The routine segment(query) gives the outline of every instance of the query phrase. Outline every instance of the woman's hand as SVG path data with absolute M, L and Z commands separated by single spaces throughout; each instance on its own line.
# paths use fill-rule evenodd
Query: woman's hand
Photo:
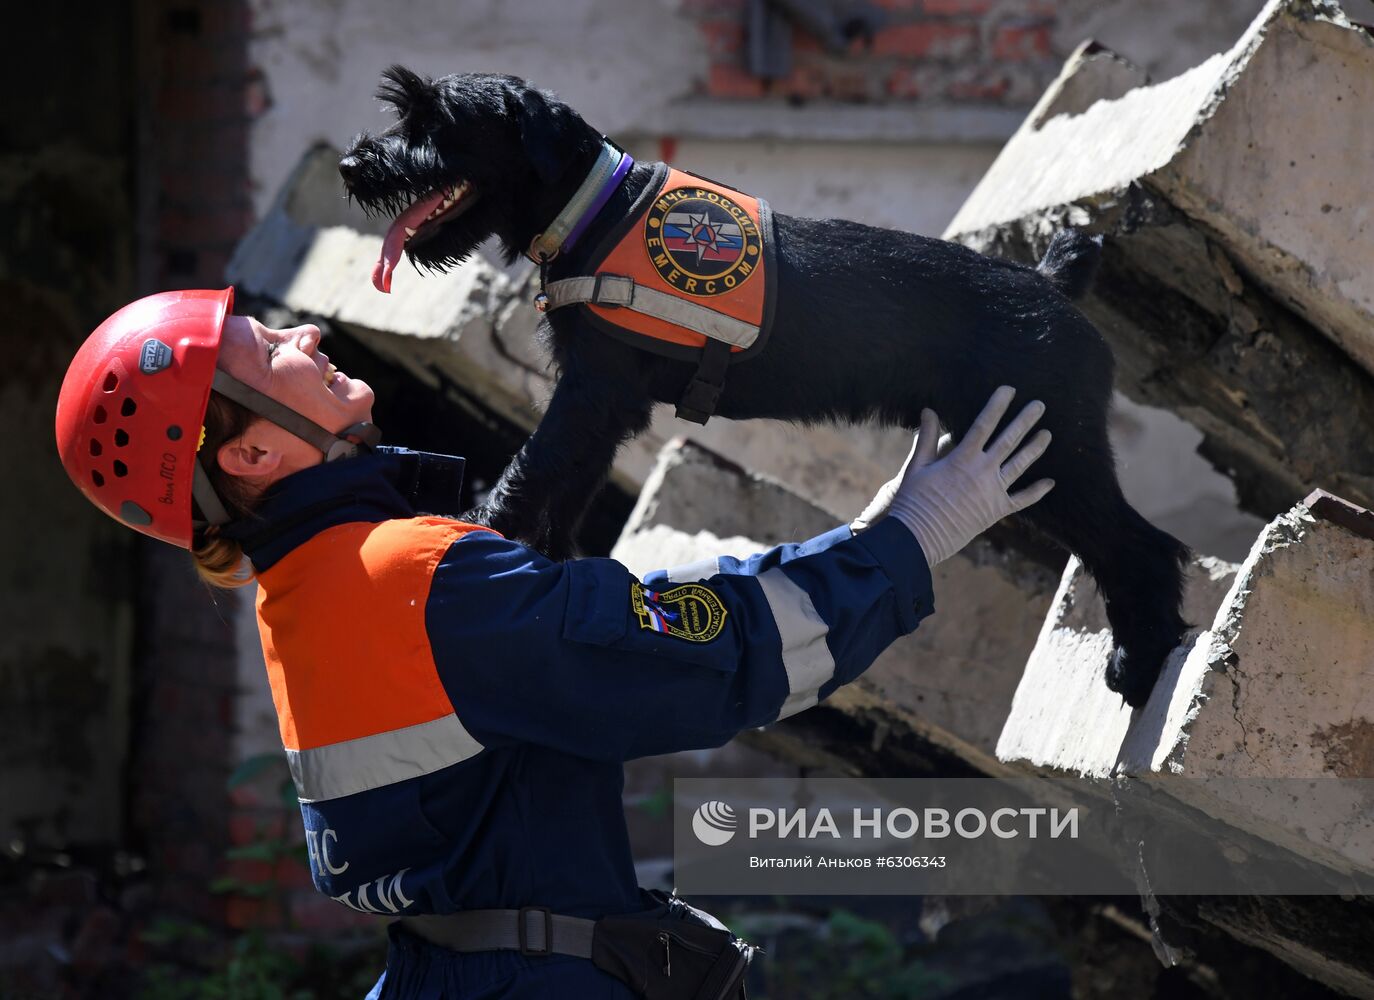
M 938 417 L 930 408 L 922 411 L 921 425 L 900 475 L 882 487 L 868 507 L 851 526 L 857 533 L 886 513 L 899 519 L 916 537 L 931 566 L 951 556 L 979 534 L 1010 513 L 1020 511 L 1041 499 L 1055 483 L 1044 478 L 1013 494 L 1007 491 L 1035 460 L 1043 454 L 1052 439 L 1049 430 L 1041 429 L 1022 447 L 1021 442 L 1046 410 L 1038 399 L 1028 404 L 989 447 L 988 441 L 1016 393 L 1011 386 L 998 387 L 959 445 L 949 448 L 950 436 L 940 439 Z

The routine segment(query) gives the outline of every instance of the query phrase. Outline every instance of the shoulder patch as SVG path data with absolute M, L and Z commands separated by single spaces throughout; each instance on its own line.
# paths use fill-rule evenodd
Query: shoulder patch
M 655 591 L 636 581 L 631 582 L 631 604 L 641 628 L 693 642 L 709 642 L 719 636 L 724 627 L 727 612 L 718 596 L 705 585 L 694 583 L 677 586 L 667 590 Z

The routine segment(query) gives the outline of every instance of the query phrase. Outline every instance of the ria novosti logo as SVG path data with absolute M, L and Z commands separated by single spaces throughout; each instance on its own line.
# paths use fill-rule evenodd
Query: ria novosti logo
M 708 846 L 722 846 L 733 838 L 736 831 L 737 821 L 733 807 L 718 799 L 703 803 L 696 811 L 692 820 L 693 832 L 702 843 Z

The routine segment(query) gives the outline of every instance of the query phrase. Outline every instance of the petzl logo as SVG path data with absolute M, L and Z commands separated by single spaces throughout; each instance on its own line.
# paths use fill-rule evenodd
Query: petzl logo
M 735 834 L 737 823 L 734 810 L 727 803 L 714 799 L 703 804 L 695 812 L 692 822 L 693 832 L 702 843 L 708 846 L 721 846 L 730 841 Z
M 139 368 L 142 373 L 148 375 L 154 374 L 163 370 L 170 366 L 172 359 L 172 352 L 169 346 L 154 338 L 145 341 L 140 352 Z

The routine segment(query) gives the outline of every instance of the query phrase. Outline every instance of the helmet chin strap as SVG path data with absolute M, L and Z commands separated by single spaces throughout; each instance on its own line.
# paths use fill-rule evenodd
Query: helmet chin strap
M 212 383 L 212 389 L 308 443 L 320 451 L 326 462 L 352 457 L 376 447 L 382 436 L 381 430 L 369 422 L 358 422 L 335 435 L 303 415 L 231 376 L 222 370 L 217 370 Z M 193 497 L 205 518 L 205 525 L 223 525 L 232 519 L 224 505 L 213 489 L 199 459 L 195 463 L 192 487 Z

